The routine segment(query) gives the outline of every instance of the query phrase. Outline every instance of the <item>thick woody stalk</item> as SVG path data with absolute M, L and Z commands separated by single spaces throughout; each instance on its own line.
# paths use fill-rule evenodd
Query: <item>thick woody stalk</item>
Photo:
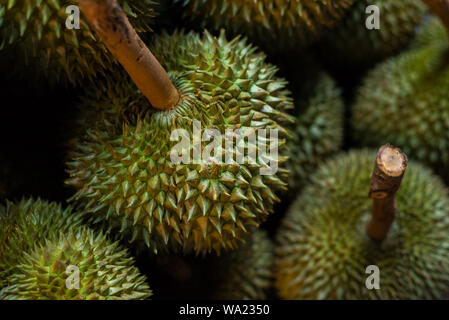
M 162 110 L 167 110 L 173 108 L 177 103 L 179 99 L 179 94 L 164 69 L 139 37 L 116 0 L 79 0 L 80 8 L 92 27 L 106 46 L 114 56 L 122 65 L 137 86 L 147 98 L 153 107 Z
M 373 199 L 372 208 L 372 215 L 366 226 L 367 235 L 374 241 L 379 242 L 385 240 L 395 217 L 396 211 L 395 194 L 398 190 L 402 181 L 403 176 L 407 166 L 407 156 L 399 149 L 387 144 L 379 149 L 376 159 L 370 185 L 369 197 Z
M 434 14 L 438 16 L 446 28 L 446 30 L 449 35 L 449 0 L 422 0 L 431 10 Z

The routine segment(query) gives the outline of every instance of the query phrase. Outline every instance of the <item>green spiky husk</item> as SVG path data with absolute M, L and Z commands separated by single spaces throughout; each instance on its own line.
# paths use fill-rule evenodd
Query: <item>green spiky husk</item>
M 0 269 L 0 299 L 11 300 L 34 300 L 38 299 L 61 300 L 100 299 L 143 299 L 148 298 L 152 295 L 144 278 L 133 265 L 133 259 L 129 257 L 126 249 L 121 248 L 117 242 L 111 242 L 101 233 L 96 233 L 82 225 L 82 215 L 72 212 L 70 207 L 63 210 L 60 205 L 39 200 L 27 199 L 15 204 L 7 203 L 6 207 L 0 208 Z M 80 289 L 67 289 L 66 281 L 70 274 L 65 272 L 70 265 L 78 267 L 80 272 Z
M 38 200 L 31 199 L 25 200 L 25 199 L 15 204 L 7 202 L 5 206 L 0 206 L 0 287 L 18 261 L 19 256 L 18 252 L 26 252 L 32 248 L 35 244 L 46 238 L 51 234 L 58 230 L 62 233 L 66 233 L 72 228 L 76 228 L 82 225 L 82 214 L 72 212 L 72 207 L 64 209 L 58 203 L 51 203 L 37 199 Z
M 331 33 L 326 38 L 323 42 L 323 50 L 326 57 L 330 51 L 332 54 L 325 59 L 337 65 L 366 67 L 396 53 L 408 45 L 415 36 L 417 27 L 419 26 L 426 11 L 426 7 L 421 0 L 404 0 L 400 1 L 394 0 L 358 0 L 354 5 L 338 27 Z M 370 30 L 365 27 L 366 21 L 369 15 L 364 12 L 369 5 L 376 5 L 380 10 L 380 30 Z
M 449 225 L 449 197 L 445 186 L 430 170 L 417 163 L 410 161 L 399 191 L 396 195 L 397 209 L 396 218 L 387 238 L 381 246 L 372 242 L 366 235 L 365 225 L 370 216 L 372 200 L 367 196 L 376 153 L 368 150 L 357 151 L 337 156 L 322 166 L 312 178 L 312 182 L 290 208 L 277 234 L 277 246 L 275 250 L 275 266 L 276 286 L 282 298 L 291 299 L 421 299 L 438 298 L 449 289 L 447 273 L 449 265 L 449 243 L 446 236 Z M 365 283 L 369 275 L 364 272 L 369 265 L 377 265 L 380 271 L 380 290 L 368 290 Z
M 440 24 L 434 22 L 429 24 L 423 33 L 412 46 L 410 50 L 381 64 L 368 75 L 359 91 L 353 110 L 352 126 L 358 143 L 370 146 L 378 145 L 386 141 L 399 146 L 407 155 L 430 165 L 443 175 L 447 175 L 449 163 L 449 137 L 447 133 L 449 129 L 449 104 L 449 47 L 446 32 Z
M 65 26 L 68 15 L 65 9 L 70 5 L 77 5 L 77 1 L 71 0 L 0 0 L 0 54 L 14 56 L 14 62 L 19 61 L 27 69 L 15 70 L 20 76 L 28 78 L 35 77 L 37 81 L 44 77 L 51 83 L 71 83 L 77 85 L 83 84 L 83 81 L 105 74 L 108 70 L 114 69 L 120 65 L 93 33 L 81 12 L 80 19 L 80 29 L 69 29 Z M 151 30 L 150 25 L 154 14 L 155 0 L 120 0 L 119 2 L 136 30 L 142 33 Z
M 252 1 L 231 0 L 176 0 L 186 7 L 185 16 L 197 22 L 201 27 L 216 30 L 226 28 L 234 34 L 243 34 L 260 44 L 267 50 L 289 49 L 303 47 L 318 39 L 328 30 L 337 24 L 354 1 L 350 0 L 265 0 Z
M 137 300 L 146 299 L 151 296 L 151 291 L 145 281 L 145 277 L 133 265 L 133 259 L 129 257 L 126 249 L 120 248 L 118 242 L 110 243 L 103 234 L 95 235 L 93 231 L 86 228 L 80 228 L 58 236 L 54 234 L 40 245 L 35 245 L 29 254 L 25 252 L 20 258 L 12 273 L 8 278 L 9 285 L 0 291 L 0 299 L 7 300 Z M 69 266 L 79 267 L 79 289 L 67 287 L 66 281 L 71 274 L 65 272 Z
M 155 40 L 151 50 L 169 73 L 182 98 L 175 108 L 166 112 L 155 111 L 131 84 L 124 86 L 115 98 L 106 97 L 88 102 L 85 107 L 100 110 L 115 110 L 108 121 L 100 121 L 77 145 L 68 164 L 70 178 L 67 183 L 79 189 L 72 199 L 78 200 L 96 222 L 106 222 L 109 229 L 119 228 L 130 241 L 138 240 L 154 251 L 172 249 L 200 253 L 236 248 L 239 241 L 250 226 L 259 225 L 271 211 L 278 198 L 275 194 L 276 189 L 286 189 L 287 171 L 281 167 L 285 161 L 285 139 L 289 132 L 281 126 L 292 120 L 284 111 L 292 108 L 290 93 L 285 89 L 286 82 L 275 75 L 277 68 L 264 61 L 266 57 L 243 40 L 227 41 L 223 33 L 217 39 L 206 32 L 203 36 L 192 33 L 186 34 L 177 32 L 170 36 L 165 34 Z M 276 175 L 260 175 L 261 163 L 251 164 L 208 164 L 203 161 L 199 164 L 174 164 L 170 159 L 170 151 L 177 142 L 170 141 L 171 130 L 183 128 L 192 134 L 193 120 L 201 121 L 203 130 L 213 128 L 224 134 L 224 129 L 235 129 L 242 126 L 254 128 L 279 129 L 279 169 Z M 191 154 L 193 142 L 189 148 Z M 267 143 L 271 142 L 268 135 Z
M 264 230 L 255 230 L 241 246 L 236 250 L 215 258 L 212 263 L 215 277 L 214 282 L 214 298 L 228 300 L 259 300 L 266 299 L 266 294 L 272 283 L 273 244 Z
M 293 191 L 297 190 L 306 183 L 310 175 L 326 158 L 340 149 L 343 141 L 343 122 L 344 104 L 340 91 L 337 87 L 335 82 L 330 76 L 322 71 L 313 81 L 313 85 L 308 83 L 299 91 L 294 93 L 301 99 L 296 99 L 295 106 L 297 111 L 296 120 L 296 124 L 293 129 L 292 137 L 287 144 L 289 151 L 288 155 L 289 159 L 287 166 L 289 170 L 289 189 Z

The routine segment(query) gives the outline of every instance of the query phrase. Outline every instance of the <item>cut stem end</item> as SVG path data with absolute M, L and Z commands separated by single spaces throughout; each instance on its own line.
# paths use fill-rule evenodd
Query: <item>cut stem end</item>
M 369 197 L 373 199 L 372 208 L 372 215 L 366 226 L 367 235 L 374 241 L 381 242 L 385 240 L 396 215 L 396 205 L 394 197 L 400 186 L 406 169 L 408 160 L 405 154 L 399 148 L 395 148 L 388 144 L 379 149 L 376 159 L 370 185 Z

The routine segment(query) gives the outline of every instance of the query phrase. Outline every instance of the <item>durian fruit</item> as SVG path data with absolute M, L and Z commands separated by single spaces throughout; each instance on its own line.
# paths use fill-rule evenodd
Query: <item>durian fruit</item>
M 213 288 L 212 298 L 222 300 L 262 300 L 267 298 L 267 291 L 271 287 L 273 278 L 273 270 L 272 266 L 273 262 L 273 245 L 265 231 L 256 229 L 249 237 L 237 250 L 228 252 L 221 256 L 213 258 L 210 265 L 214 271 Z
M 120 248 L 118 242 L 112 243 L 101 233 L 96 235 L 88 228 L 83 227 L 78 229 L 70 229 L 68 233 L 62 234 L 55 232 L 48 238 L 33 247 L 30 252 L 25 252 L 20 256 L 12 274 L 8 278 L 9 285 L 0 291 L 0 299 L 5 300 L 135 300 L 146 299 L 152 296 L 145 279 L 133 265 L 133 259 L 129 257 L 126 249 Z M 79 274 L 79 281 L 75 276 Z
M 306 187 L 289 210 L 278 231 L 275 252 L 275 267 L 276 287 L 281 298 L 288 299 L 419 299 L 438 298 L 449 289 L 447 273 L 449 265 L 449 244 L 447 234 L 449 227 L 449 195 L 446 187 L 430 170 L 416 162 L 410 161 L 399 190 L 396 194 L 396 217 L 386 239 L 381 243 L 372 241 L 365 231 L 365 225 L 370 215 L 371 199 L 367 196 L 370 189 L 370 178 L 376 153 L 368 150 L 356 150 L 336 156 L 323 165 L 312 178 L 311 184 Z M 367 288 L 366 283 L 371 274 L 365 272 L 370 265 L 378 266 L 379 270 L 379 290 Z
M 80 29 L 70 29 L 66 27 L 66 21 L 72 12 L 66 13 L 67 8 L 71 5 L 78 5 L 78 1 L 72 0 L 0 0 L 0 54 L 5 60 L 10 56 L 14 57 L 14 65 L 18 67 L 17 61 L 21 62 L 19 67 L 15 71 L 20 76 L 28 79 L 33 77 L 37 80 L 46 79 L 51 83 L 71 83 L 77 85 L 83 84 L 85 80 L 92 80 L 95 76 L 104 75 L 109 70 L 118 67 L 117 61 L 107 53 L 106 49 L 94 34 L 88 25 L 82 13 L 80 15 Z M 155 15 L 155 0 L 119 0 L 120 4 L 139 32 L 143 33 L 151 30 L 150 26 Z M 26 67 L 21 69 L 20 65 Z
M 338 27 L 328 34 L 323 41 L 323 54 L 326 61 L 344 68 L 367 67 L 383 59 L 396 53 L 408 45 L 415 36 L 418 27 L 421 23 L 426 11 L 426 6 L 419 0 L 356 0 L 350 11 L 345 17 Z M 366 22 L 372 12 L 366 13 L 367 6 L 376 5 L 380 11 L 379 22 L 380 20 L 380 29 L 373 29 L 371 30 L 366 27 Z
M 0 299 L 18 299 L 22 300 L 47 299 L 55 300 L 66 299 L 139 299 L 151 297 L 151 292 L 145 282 L 145 277 L 139 274 L 126 250 L 120 247 L 118 242 L 111 242 L 101 233 L 97 234 L 82 225 L 82 214 L 73 212 L 70 207 L 63 210 L 59 204 L 46 202 L 41 200 L 27 199 L 15 204 L 7 202 L 6 207 L 0 207 L 0 288 L 4 287 L 0 292 Z M 79 289 L 74 289 L 67 287 L 66 282 L 70 275 L 67 271 L 71 267 L 77 267 L 79 272 Z
M 293 127 L 292 133 L 292 137 L 287 144 L 289 160 L 287 166 L 289 173 L 289 190 L 295 192 L 306 183 L 311 173 L 329 156 L 337 152 L 340 148 L 343 141 L 343 124 L 344 104 L 340 90 L 333 79 L 326 72 L 320 71 L 302 82 L 302 87 L 294 89 L 295 95 L 295 103 L 296 123 Z
M 57 230 L 62 234 L 66 234 L 71 228 L 76 229 L 82 225 L 82 213 L 73 212 L 71 207 L 63 209 L 60 204 L 29 198 L 16 203 L 7 202 L 5 206 L 0 206 L 0 288 L 13 267 L 17 264 L 19 253 L 28 251 L 38 242 L 48 237 Z
M 250 0 L 174 0 L 185 6 L 185 16 L 193 20 L 202 27 L 214 30 L 225 28 L 234 34 L 244 34 L 261 45 L 267 50 L 281 50 L 302 48 L 317 40 L 340 21 L 355 0 L 260 0 L 256 1 Z
M 96 222 L 105 222 L 108 229 L 117 229 L 132 242 L 137 239 L 153 250 L 180 249 L 186 252 L 202 253 L 224 249 L 234 249 L 249 227 L 259 225 L 273 209 L 273 204 L 279 200 L 274 191 L 285 189 L 286 170 L 281 167 L 286 161 L 284 144 L 289 132 L 282 126 L 294 120 L 284 112 L 292 107 L 292 101 L 284 80 L 276 76 L 277 68 L 265 62 L 265 55 L 238 38 L 228 42 L 223 33 L 217 38 L 206 32 L 202 36 L 194 33 L 175 32 L 171 35 L 164 34 L 155 38 L 151 50 L 167 71 L 180 95 L 180 99 L 172 110 L 156 111 L 132 84 L 125 84 L 113 98 L 106 96 L 86 102 L 85 108 L 114 111 L 90 128 L 72 152 L 72 160 L 68 162 L 69 184 L 78 190 L 73 197 Z M 225 129 L 234 130 L 243 126 L 256 129 L 278 129 L 279 140 L 275 142 L 268 133 L 266 141 L 260 140 L 255 147 L 260 149 L 278 142 L 279 157 L 266 156 L 280 167 L 274 175 L 262 175 L 260 169 L 266 167 L 258 158 L 257 163 L 226 164 L 223 157 L 222 162 L 210 163 L 204 157 L 199 163 L 175 164 L 170 157 L 170 152 L 179 141 L 169 141 L 173 129 L 185 129 L 191 137 L 195 120 L 199 121 L 203 130 L 213 128 L 225 135 Z M 191 156 L 196 143 L 191 141 L 188 152 Z M 202 142 L 201 151 L 209 142 Z M 218 155 L 225 155 L 222 147 Z
M 397 145 L 401 145 L 403 150 L 409 155 L 431 166 L 440 174 L 447 177 L 449 162 L 449 137 L 447 133 L 449 129 L 449 49 L 447 35 L 442 25 L 433 21 L 426 28 L 413 44 L 410 50 L 381 64 L 368 74 L 359 92 L 353 107 L 352 125 L 353 135 L 358 143 L 369 146 L 375 145 L 387 140 Z

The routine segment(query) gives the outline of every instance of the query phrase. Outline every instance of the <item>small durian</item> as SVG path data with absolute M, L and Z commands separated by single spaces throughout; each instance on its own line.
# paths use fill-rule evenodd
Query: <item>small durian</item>
M 64 234 L 68 232 L 71 228 L 76 228 L 82 226 L 82 214 L 74 212 L 70 206 L 63 210 L 60 204 L 29 198 L 31 199 L 24 199 L 17 203 L 7 202 L 5 206 L 0 206 L 0 287 L 6 276 L 16 264 L 19 257 L 18 253 L 29 251 L 36 243 L 46 238 L 56 230 Z
M 449 267 L 449 241 L 447 234 L 449 227 L 449 194 L 442 181 L 427 168 L 418 163 L 410 161 L 396 196 L 384 198 L 387 189 L 371 192 L 376 185 L 371 178 L 374 159 L 378 163 L 375 152 L 367 150 L 356 150 L 337 156 L 323 165 L 312 178 L 311 184 L 307 186 L 291 207 L 278 230 L 275 251 L 275 285 L 281 298 L 288 299 L 421 299 L 438 298 L 449 290 L 447 271 Z M 393 210 L 393 214 L 384 215 L 383 219 L 389 223 L 382 237 L 375 237 L 379 230 L 373 227 L 373 222 L 384 223 L 374 215 L 377 200 L 381 204 L 389 203 L 385 207 Z M 385 168 L 393 170 L 392 177 L 396 180 L 396 155 L 392 153 L 383 158 Z M 373 274 L 374 267 L 378 267 L 379 287 L 375 289 L 367 287 L 368 277 Z M 370 220 L 371 203 L 373 214 Z M 382 241 L 387 231 L 388 236 Z
M 294 192 L 304 185 L 313 171 L 329 156 L 335 153 L 341 148 L 343 140 L 343 124 L 344 104 L 341 93 L 333 79 L 326 72 L 318 72 L 314 77 L 310 77 L 305 81 L 302 88 L 293 90 L 295 94 L 295 102 L 296 122 L 292 130 L 292 136 L 287 143 L 289 160 L 286 167 L 289 171 L 289 190 Z
M 130 83 L 125 83 L 112 100 L 109 96 L 88 101 L 84 107 L 114 111 L 87 130 L 87 134 L 77 144 L 68 163 L 70 178 L 66 183 L 78 189 L 73 198 L 95 222 L 106 223 L 108 229 L 115 229 L 131 241 L 137 240 L 154 251 L 171 249 L 199 253 L 235 248 L 250 227 L 259 225 L 273 209 L 273 204 L 279 200 L 274 191 L 286 189 L 287 170 L 281 167 L 286 162 L 285 143 L 288 132 L 283 126 L 293 120 L 285 111 L 292 108 L 292 100 L 286 86 L 286 81 L 276 76 L 277 67 L 265 62 L 265 55 L 239 38 L 227 42 L 223 33 L 217 38 L 206 32 L 202 35 L 194 33 L 176 32 L 172 35 L 164 34 L 154 39 L 151 49 L 168 73 L 160 65 L 146 69 L 155 59 L 129 59 L 141 73 L 129 75 L 138 83 L 139 76 L 147 76 L 152 80 L 140 83 L 141 93 Z M 268 130 L 269 134 L 257 143 L 245 146 L 244 150 L 254 147 L 261 153 L 265 147 L 277 144 L 278 157 L 268 151 L 264 158 L 250 163 L 245 155 L 242 163 L 225 163 L 225 148 L 215 148 L 221 160 L 208 158 L 206 143 L 192 140 L 193 131 L 198 129 L 198 124 L 204 129 L 215 129 L 224 135 L 226 130 L 235 130 L 243 127 Z M 183 129 L 188 137 L 187 155 L 203 154 L 202 158 L 184 162 L 172 161 L 171 152 L 180 140 L 171 138 L 174 129 Z M 269 163 L 278 166 L 277 173 L 264 176 L 261 171 Z M 163 73 L 163 81 L 154 80 L 151 68 L 158 68 L 157 78 Z M 151 81 L 160 87 L 147 89 Z M 142 44 L 137 40 L 129 45 L 138 47 Z M 276 130 L 278 139 L 271 135 L 270 129 Z M 120 47 L 115 53 L 121 55 Z
M 387 140 L 397 145 L 401 145 L 403 150 L 412 157 L 431 166 L 444 177 L 448 178 L 449 156 L 449 121 L 449 41 L 443 26 L 435 21 L 431 21 L 412 45 L 410 50 L 381 64 L 368 74 L 359 92 L 353 107 L 352 125 L 353 133 L 357 143 L 366 146 L 373 146 Z
M 47 238 L 35 244 L 30 251 L 18 254 L 17 264 L 8 277 L 8 285 L 0 291 L 0 300 L 139 300 L 148 298 L 153 294 L 146 283 L 146 279 L 133 264 L 133 260 L 128 254 L 127 250 L 120 247 L 118 242 L 112 243 L 101 233 L 96 235 L 93 231 L 85 227 L 71 229 L 66 233 L 61 233 L 56 230 Z M 78 274 L 79 278 L 71 277 Z
M 151 292 L 144 278 L 133 265 L 133 260 L 125 249 L 121 248 L 117 242 L 111 242 L 101 233 L 96 233 L 82 225 L 82 214 L 73 212 L 71 208 L 63 209 L 59 204 L 40 200 L 28 199 L 15 204 L 8 202 L 5 207 L 0 207 L 0 289 L 0 299 L 18 299 L 22 300 L 47 299 L 56 300 L 65 299 L 141 299 L 151 297 Z M 79 283 L 74 290 L 67 287 L 66 282 L 70 275 L 69 268 L 77 267 L 79 272 Z
M 400 50 L 406 47 L 415 36 L 418 27 L 421 23 L 426 11 L 425 5 L 419 0 L 357 0 L 338 27 L 328 34 L 323 41 L 323 54 L 326 61 L 342 68 L 368 67 L 381 60 L 396 53 Z M 379 9 L 379 29 L 368 29 L 366 23 L 373 11 L 366 13 L 368 7 L 374 5 Z
M 97 76 L 105 74 L 107 70 L 113 69 L 119 66 L 116 60 L 108 54 L 106 49 L 89 27 L 82 13 L 79 17 L 79 29 L 66 27 L 66 21 L 73 23 L 70 16 L 75 14 L 69 6 L 78 5 L 78 1 L 72 0 L 0 0 L 0 55 L 6 59 L 9 55 L 15 67 L 14 73 L 23 78 L 33 78 L 37 81 L 45 78 L 51 84 L 61 83 L 65 84 L 69 83 L 77 85 L 85 84 L 85 80 L 91 80 Z M 120 4 L 139 32 L 143 33 L 151 30 L 150 26 L 155 15 L 155 0 L 119 0 Z
M 272 284 L 273 276 L 273 245 L 266 232 L 258 229 L 253 232 L 248 238 L 245 243 L 235 250 L 213 258 L 210 265 L 212 270 L 214 270 L 213 289 L 212 298 L 222 300 L 262 300 L 267 298 L 267 293 Z
M 234 35 L 241 34 L 248 36 L 250 40 L 256 42 L 266 50 L 286 50 L 302 48 L 317 40 L 338 23 L 355 0 L 256 0 L 174 0 L 185 7 L 185 16 L 197 23 L 202 27 L 214 30 L 225 28 Z

